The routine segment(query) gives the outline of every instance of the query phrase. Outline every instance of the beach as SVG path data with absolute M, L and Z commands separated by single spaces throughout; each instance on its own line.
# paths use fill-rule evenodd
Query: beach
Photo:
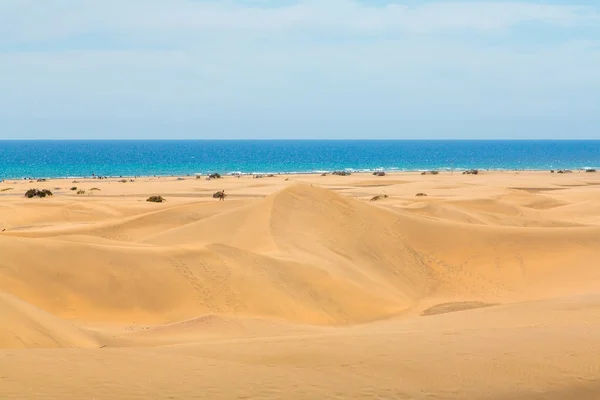
M 4 180 L 0 185 L 0 396 L 9 399 L 194 399 L 319 399 L 599 399 L 600 394 L 600 173 L 579 170 L 565 173 L 545 171 L 481 171 L 474 175 L 458 171 L 424 175 L 419 172 L 359 173 L 343 176 L 328 174 L 299 174 L 226 176 L 209 180 L 187 176 L 89 179 Z M 52 196 L 25 198 L 26 190 L 51 190 Z M 163 196 L 163 203 L 146 202 L 150 196 Z M 212 198 L 216 191 L 225 191 L 225 201 Z

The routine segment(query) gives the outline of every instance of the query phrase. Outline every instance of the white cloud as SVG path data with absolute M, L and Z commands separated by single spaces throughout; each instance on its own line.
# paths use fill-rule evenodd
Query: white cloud
M 376 35 L 429 33 L 459 31 L 487 32 L 505 29 L 518 24 L 534 22 L 563 26 L 586 23 L 600 22 L 598 11 L 591 7 L 572 5 L 552 5 L 521 2 L 428 2 L 418 6 L 408 6 L 392 3 L 378 8 L 350 0 L 309 0 L 278 8 L 264 8 L 228 2 L 211 2 L 176 0 L 52 0 L 3 0 L 0 4 L 0 41 L 8 42 L 56 39 L 86 33 L 127 36 L 150 41 L 159 39 L 178 38 L 187 35 L 209 36 L 214 34 L 241 35 L 285 34 L 318 35 Z
M 581 97 L 597 98 L 600 91 L 600 77 L 596 69 L 600 62 L 600 52 L 590 43 L 569 44 L 529 53 L 516 53 L 504 48 L 479 48 L 450 42 L 393 40 L 377 43 L 320 46 L 237 48 L 226 51 L 160 51 L 29 53 L 0 55 L 0 87 L 5 95 L 0 98 L 1 114 L 25 117 L 32 115 L 65 118 L 79 116 L 154 118 L 168 117 L 185 118 L 226 117 L 231 114 L 244 118 L 257 112 L 312 116 L 358 114 L 379 118 L 387 114 L 399 118 L 434 114 L 440 116 L 475 113 L 480 117 L 513 115 L 538 116 L 558 114 L 597 115 L 600 102 L 580 102 Z

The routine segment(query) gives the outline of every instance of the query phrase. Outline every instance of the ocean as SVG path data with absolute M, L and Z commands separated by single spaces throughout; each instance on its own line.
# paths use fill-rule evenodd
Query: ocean
M 217 172 L 222 174 L 237 173 L 303 173 L 340 170 L 367 171 L 381 169 L 390 171 L 449 170 L 475 169 L 492 170 L 534 170 L 600 168 L 600 141 L 447 141 L 443 140 L 385 141 L 352 140 L 334 141 L 271 140 L 267 141 L 174 141 L 162 140 L 110 141 L 39 141 L 0 141 L 0 179 L 74 177 L 85 177 L 93 174 L 107 176 L 182 175 Z

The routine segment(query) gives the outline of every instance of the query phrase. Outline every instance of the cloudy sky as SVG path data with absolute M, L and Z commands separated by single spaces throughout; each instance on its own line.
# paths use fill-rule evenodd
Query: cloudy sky
M 600 138 L 600 0 L 509 1 L 370 0 L 0 0 L 0 139 L 83 139 L 142 138 L 147 139 L 380 138 L 385 139 Z

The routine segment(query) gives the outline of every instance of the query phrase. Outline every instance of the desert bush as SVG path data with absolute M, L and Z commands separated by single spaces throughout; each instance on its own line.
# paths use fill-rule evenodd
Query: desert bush
M 469 169 L 471 170 L 464 171 L 463 174 L 470 174 L 477 175 L 479 172 L 479 170 L 475 169 Z
M 123 183 L 127 183 L 128 182 L 127 179 L 122 179 L 117 182 Z
M 69 189 L 72 191 L 76 191 L 78 188 L 75 186 L 74 186 Z
M 372 175 L 377 176 L 384 176 L 387 174 L 383 171 L 377 171 L 372 173 L 374 174 Z
M 332 175 L 344 176 L 348 176 L 352 174 L 351 173 L 347 171 L 336 171 L 332 172 Z
M 212 197 L 218 199 L 224 199 L 226 197 L 226 193 L 225 195 L 224 191 L 217 191 L 219 192 L 215 192 Z
M 417 193 L 416 196 L 419 197 L 423 197 L 427 196 L 427 194 L 420 192 L 421 193 Z
M 384 194 L 383 195 L 379 195 L 375 196 L 374 197 L 369 200 L 371 201 L 377 201 L 383 198 L 388 198 L 388 195 Z
M 95 188 L 91 188 L 90 191 L 100 191 L 101 189 L 94 187 Z
M 78 190 L 77 193 L 77 195 L 81 195 L 85 194 L 85 190 Z
M 590 173 L 596 172 L 596 169 L 590 168 L 589 168 L 585 170 L 585 172 Z
M 4 188 L 0 190 L 0 192 L 5 192 L 10 190 L 14 190 L 13 189 L 12 187 L 8 188 Z
M 40 179 L 37 179 L 37 182 L 46 182 L 46 179 L 42 179 L 44 178 Z
M 40 190 L 36 189 L 30 189 L 26 191 L 25 196 L 27 198 L 31 198 L 36 197 L 43 198 L 48 196 L 52 196 L 53 194 L 50 190 L 44 189 Z
M 161 203 L 167 200 L 162 197 L 163 196 L 151 196 L 145 201 L 150 202 Z
M 209 178 L 212 179 L 217 179 L 221 178 L 221 175 L 218 173 L 211 173 L 213 174 L 209 174 Z

